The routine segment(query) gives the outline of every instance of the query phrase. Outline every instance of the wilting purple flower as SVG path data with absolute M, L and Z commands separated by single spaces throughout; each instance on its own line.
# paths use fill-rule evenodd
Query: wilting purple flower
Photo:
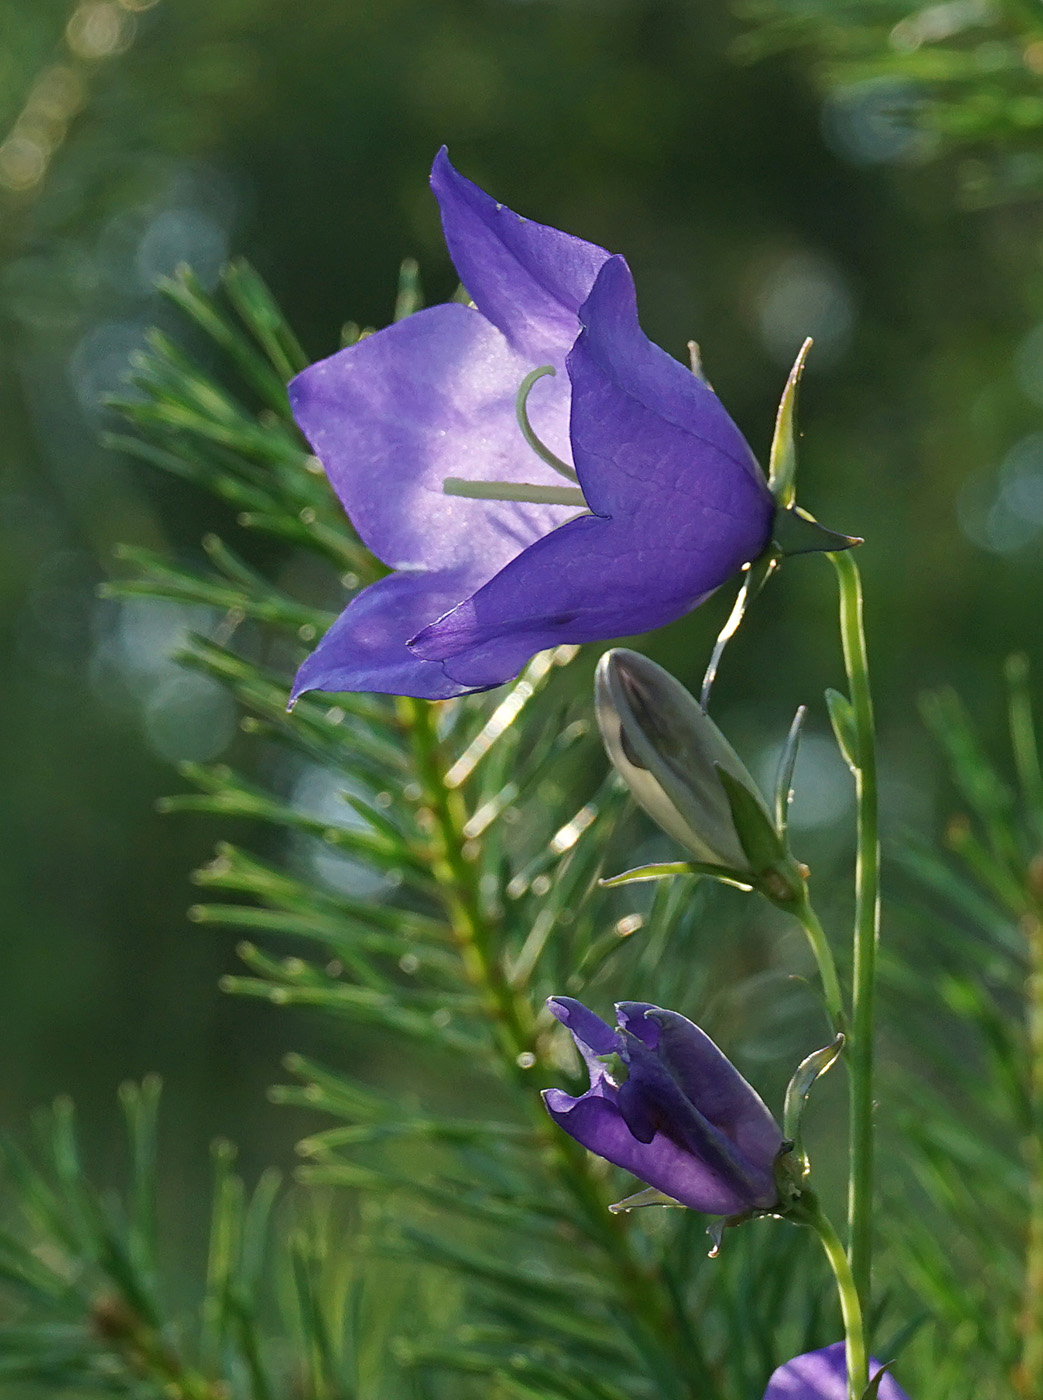
M 768 545 L 774 501 L 745 440 L 706 383 L 644 337 L 638 322 L 633 281 L 625 260 L 593 245 L 517 216 L 457 173 L 442 150 L 431 172 L 449 251 L 474 305 L 449 303 L 423 310 L 304 371 L 289 387 L 293 410 L 365 544 L 394 571 L 354 599 L 297 674 L 293 696 L 312 689 L 379 691 L 442 698 L 502 684 L 541 649 L 648 631 L 687 613 Z M 531 384 L 527 411 L 541 454 L 520 427 L 517 405 L 523 380 L 545 365 L 556 371 Z M 494 496 L 528 494 L 537 500 L 474 499 L 483 487 Z M 471 495 L 445 494 L 450 478 Z
M 555 996 L 548 1003 L 551 1012 L 569 1029 L 590 1071 L 591 1088 L 577 1099 L 558 1089 L 544 1091 L 545 1104 L 555 1122 L 590 1151 L 627 1170 L 681 1204 L 705 1213 L 728 1216 L 772 1208 L 779 1202 L 773 1167 L 783 1144 L 782 1133 L 763 1101 L 704 1032 L 677 1013 L 638 1001 L 617 1004 L 618 1031 L 573 998 Z M 617 1055 L 627 1069 L 627 1079 L 617 1085 L 600 1057 Z
M 847 1375 L 844 1342 L 839 1342 L 823 1349 L 798 1356 L 778 1368 L 770 1379 L 763 1400 L 848 1400 Z M 888 1373 L 881 1381 L 878 1392 L 878 1400 L 909 1400 L 907 1394 Z M 880 1369 L 880 1363 L 872 1358 L 869 1365 L 870 1381 Z

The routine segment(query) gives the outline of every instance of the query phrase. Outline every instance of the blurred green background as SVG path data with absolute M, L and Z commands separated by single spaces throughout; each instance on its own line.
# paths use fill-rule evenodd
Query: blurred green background
M 399 260 L 416 255 L 430 301 L 447 298 L 455 286 L 425 176 L 443 141 L 460 169 L 518 211 L 626 253 L 636 274 L 645 330 L 679 357 L 695 336 L 714 385 L 760 455 L 767 451 L 778 393 L 802 337 L 816 337 L 802 396 L 801 501 L 830 526 L 860 534 L 882 735 L 885 814 L 891 833 L 934 825 L 939 766 L 915 712 L 921 688 L 952 680 L 991 733 L 1001 726 L 1000 660 L 1014 647 L 1039 655 L 1043 541 L 1043 269 L 1038 198 L 966 204 L 967 155 L 947 159 L 859 86 L 824 97 L 808 49 L 749 57 L 744 20 L 713 0 L 126 0 L 5 0 L 0 10 L 0 617 L 3 972 L 0 984 L 0 1118 L 10 1126 L 58 1091 L 75 1095 L 105 1171 L 118 1081 L 157 1068 L 168 1082 L 167 1176 L 176 1201 L 193 1197 L 215 1133 L 241 1141 L 248 1164 L 288 1161 L 301 1124 L 264 1101 L 283 1051 L 313 1044 L 323 1029 L 219 994 L 216 980 L 235 963 L 231 939 L 192 926 L 190 873 L 227 828 L 155 813 L 155 798 L 180 787 L 175 761 L 245 753 L 230 700 L 203 678 L 180 673 L 169 658 L 188 628 L 221 626 L 171 606 L 99 600 L 121 540 L 196 558 L 203 533 L 236 529 L 217 503 L 104 449 L 105 406 L 150 324 L 177 325 L 152 282 L 186 260 L 211 287 L 224 257 L 242 252 L 262 270 L 313 356 L 336 349 L 343 320 L 379 325 L 391 315 Z M 792 561 L 729 653 L 719 682 L 717 719 L 762 772 L 800 701 L 813 703 L 795 816 L 803 853 L 838 861 L 849 849 L 847 773 L 829 745 L 821 691 L 840 677 L 829 572 L 821 559 Z M 646 645 L 694 683 L 730 601 L 723 596 Z M 328 585 L 290 552 L 253 545 L 253 558 L 333 607 Z M 308 774 L 271 764 L 266 777 L 304 805 L 324 802 Z

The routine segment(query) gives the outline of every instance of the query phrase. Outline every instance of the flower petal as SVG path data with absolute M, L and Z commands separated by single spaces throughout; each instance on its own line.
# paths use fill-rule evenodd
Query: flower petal
M 645 535 L 664 535 L 689 552 L 687 593 L 705 596 L 767 545 L 775 506 L 764 477 L 748 445 L 715 394 L 705 383 L 644 336 L 638 321 L 633 280 L 624 258 L 614 257 L 606 262 L 580 315 L 584 328 L 567 360 L 573 390 L 571 432 L 576 469 L 591 509 L 601 515 L 639 517 Z
M 763 1400 L 847 1400 L 847 1375 L 844 1343 L 840 1342 L 823 1349 L 798 1356 L 776 1369 L 769 1381 Z M 909 1400 L 908 1396 L 889 1373 L 881 1382 L 878 1393 L 878 1400 Z M 871 1357 L 869 1367 L 870 1380 L 880 1369 L 880 1363 Z
M 697 1026 L 676 1012 L 652 1007 L 645 1017 L 658 1025 L 660 1031 L 656 1052 L 660 1061 L 673 1080 L 704 1117 L 727 1137 L 748 1161 L 771 1168 L 783 1142 L 781 1130 L 762 1099 L 711 1039 Z
M 454 169 L 443 146 L 432 165 L 431 184 L 441 209 L 445 240 L 460 278 L 479 311 L 504 333 L 513 346 L 533 359 L 532 369 L 545 358 L 563 357 L 579 333 L 578 312 L 608 255 L 605 250 L 553 228 L 523 218 L 496 201 Z
M 596 1055 L 611 1055 L 619 1052 L 620 1043 L 617 1031 L 576 999 L 562 996 L 548 998 L 547 1005 L 552 1014 L 569 1030 L 579 1047 L 588 1049 Z
M 773 1169 L 776 1150 L 749 1156 L 724 1130 L 709 1121 L 698 1098 L 689 1098 L 672 1076 L 670 1069 L 661 1058 L 661 1046 L 653 1051 L 631 1034 L 624 1034 L 624 1057 L 628 1065 L 629 1076 L 620 1090 L 619 1103 L 621 1113 L 634 1132 L 643 1141 L 649 1138 L 649 1125 L 654 1125 L 700 1163 L 743 1202 L 741 1209 L 770 1209 L 779 1200 Z M 776 1128 L 776 1136 L 781 1144 L 781 1135 Z
M 521 381 L 532 366 L 513 352 L 499 332 L 474 310 L 452 302 L 421 311 L 308 368 L 291 383 L 289 393 L 295 417 L 311 443 L 364 543 L 391 568 L 472 569 L 476 583 L 489 577 L 526 546 L 574 514 L 574 508 L 473 500 L 445 495 L 442 482 L 450 476 L 479 481 L 503 480 L 561 486 L 561 478 L 528 447 L 515 419 L 515 399 Z M 561 375 L 540 380 L 531 395 L 530 414 L 535 430 L 554 451 L 568 459 L 568 383 Z
M 615 1010 L 620 1028 L 641 1040 L 649 1049 L 655 1050 L 658 1044 L 660 1029 L 655 1021 L 646 1017 L 647 1012 L 658 1010 L 655 1004 L 629 1001 L 616 1003 Z
M 702 600 L 686 593 L 683 579 L 689 556 L 664 540 L 648 546 L 632 524 L 581 515 L 528 547 L 474 594 L 411 640 L 417 656 L 445 662 L 447 675 L 464 686 L 495 686 L 513 677 L 534 653 L 558 645 L 603 640 L 654 629 L 678 617 Z
M 594 516 L 576 519 L 533 543 L 471 597 L 411 642 L 419 657 L 446 662 L 447 674 L 463 685 L 494 685 L 510 678 L 534 652 L 557 644 L 609 639 L 656 628 L 692 609 L 767 545 L 775 506 L 747 445 L 710 389 L 644 337 L 637 323 L 632 281 L 623 259 L 606 261 L 583 311 L 589 324 L 568 358 L 573 390 L 571 425 L 575 466 Z
M 400 573 L 388 576 L 364 590 L 351 601 L 298 671 L 290 698 L 292 703 L 307 691 L 368 691 L 416 696 L 429 699 L 444 699 L 463 693 L 465 688 L 449 680 L 440 664 L 419 659 L 406 647 L 406 640 L 423 622 L 449 607 L 468 586 L 456 575 Z
M 686 1206 L 709 1214 L 732 1215 L 746 1210 L 750 1202 L 701 1162 L 659 1131 L 647 1144 L 637 1140 L 627 1127 L 616 1104 L 609 1098 L 593 1093 L 575 1099 L 558 1089 L 547 1089 L 543 1096 L 548 1112 L 560 1127 L 589 1150 L 622 1168 Z

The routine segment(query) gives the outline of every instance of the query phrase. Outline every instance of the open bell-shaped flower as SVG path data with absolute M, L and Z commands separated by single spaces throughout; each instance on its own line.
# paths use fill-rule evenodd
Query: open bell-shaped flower
M 822 1349 L 800 1355 L 778 1367 L 770 1379 L 762 1400 L 848 1400 L 847 1372 L 844 1342 L 839 1342 Z M 874 1394 L 873 1383 L 882 1365 L 872 1357 L 869 1364 L 870 1392 L 876 1400 L 909 1400 L 908 1396 L 889 1373 L 880 1377 Z
M 365 545 L 393 571 L 354 598 L 297 674 L 291 698 L 310 690 L 372 690 L 439 699 L 496 686 L 512 678 L 535 652 L 560 644 L 609 639 L 655 629 L 689 611 L 769 546 L 776 507 L 765 478 L 742 435 L 705 381 L 645 338 L 638 321 L 633 281 L 625 260 L 591 244 L 518 216 L 457 173 L 442 150 L 430 176 L 451 255 L 473 304 L 453 302 L 423 310 L 306 369 L 289 387 L 292 409 Z
M 781 1130 L 759 1096 L 703 1031 L 678 1013 L 636 1001 L 617 1004 L 618 1030 L 571 997 L 553 997 L 548 1008 L 570 1031 L 590 1073 L 590 1089 L 576 1098 L 557 1088 L 544 1091 L 545 1104 L 556 1124 L 590 1151 L 629 1171 L 674 1202 L 713 1215 L 733 1216 L 776 1209 L 780 1198 L 774 1169 L 784 1146 Z M 611 1074 L 603 1059 L 616 1055 L 627 1073 L 621 1082 Z

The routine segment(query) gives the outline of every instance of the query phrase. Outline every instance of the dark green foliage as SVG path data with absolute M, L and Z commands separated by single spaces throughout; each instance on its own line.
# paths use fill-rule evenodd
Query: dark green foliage
M 1034 0 L 944 0 L 933 5 L 894 0 L 742 0 L 734 8 L 754 25 L 738 46 L 743 54 L 756 58 L 792 45 L 810 49 L 817 59 L 821 80 L 831 95 L 840 144 L 865 161 L 886 160 L 917 164 L 940 154 L 962 156 L 958 175 L 964 202 L 973 208 L 1037 197 L 1043 185 L 1041 72 L 1043 68 L 1043 18 Z M 861 138 L 854 129 L 868 116 Z
M 913 928 L 888 950 L 883 969 L 885 994 L 893 1000 L 902 1071 L 888 1088 L 890 1148 L 902 1172 L 888 1172 L 887 1233 L 891 1269 L 910 1291 L 910 1310 L 922 1307 L 942 1321 L 941 1333 L 922 1339 L 936 1377 L 923 1395 L 945 1397 L 973 1370 L 984 1393 L 1007 1394 L 1021 1357 L 1025 1331 L 1035 1326 L 1031 1312 L 1024 1316 L 1029 1220 L 1040 1147 L 1038 1038 L 1041 889 L 1039 765 L 1025 658 L 1012 657 L 1007 668 L 1012 759 L 998 767 L 984 750 L 964 705 L 953 691 L 932 692 L 923 698 L 923 715 L 946 757 L 959 809 L 948 824 L 948 856 L 909 834 L 895 852 L 920 911 Z
M 265 1172 L 250 1192 L 234 1171 L 235 1151 L 228 1143 L 215 1144 L 209 1258 L 190 1305 L 174 1307 L 160 1282 L 162 1254 L 156 1223 L 155 1174 L 159 1081 L 154 1078 L 120 1089 L 129 1157 L 127 1187 L 115 1198 L 95 1192 L 80 1160 L 71 1106 L 64 1099 L 36 1119 L 36 1150 L 26 1155 L 11 1139 L 0 1140 L 0 1165 L 11 1222 L 0 1234 L 0 1273 L 5 1301 L 0 1336 L 0 1379 L 6 1395 L 16 1382 L 34 1383 L 42 1394 L 176 1396 L 191 1400 L 271 1400 L 280 1395 L 308 1395 L 323 1400 L 349 1400 L 360 1393 L 360 1373 L 387 1342 L 369 1295 L 378 1282 L 372 1266 L 360 1272 L 356 1250 L 330 1253 L 329 1243 L 338 1219 L 318 1194 L 280 1198 L 279 1173 Z M 412 1392 L 388 1374 L 382 1394 L 408 1397 Z M 381 1289 L 395 1291 L 395 1279 L 381 1278 Z

